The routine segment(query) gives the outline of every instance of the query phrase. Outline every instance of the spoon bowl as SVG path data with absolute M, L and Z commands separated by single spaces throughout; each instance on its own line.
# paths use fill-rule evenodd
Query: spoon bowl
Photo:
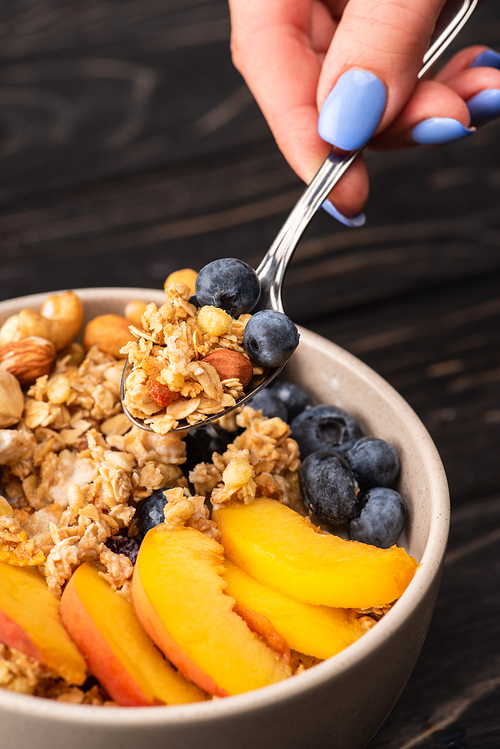
M 257 269 L 261 290 L 259 301 L 252 313 L 262 310 L 273 310 L 283 313 L 282 290 L 285 274 L 300 239 L 311 220 L 345 172 L 364 148 L 346 152 L 334 146 L 328 156 L 293 208 L 275 239 Z M 478 4 L 480 0 L 447 0 L 438 19 L 418 77 L 419 80 L 441 56 L 465 24 Z M 194 424 L 189 424 L 183 419 L 172 432 L 186 431 L 218 419 L 245 404 L 261 390 L 266 387 L 280 374 L 286 363 L 286 360 L 281 366 L 267 370 L 263 376 L 253 378 L 244 391 L 245 395 L 237 401 L 235 405 Z M 135 425 L 148 431 L 154 431 L 140 419 L 133 417 L 124 404 L 126 380 L 131 366 L 127 363 L 124 369 L 121 384 L 121 399 L 124 412 Z

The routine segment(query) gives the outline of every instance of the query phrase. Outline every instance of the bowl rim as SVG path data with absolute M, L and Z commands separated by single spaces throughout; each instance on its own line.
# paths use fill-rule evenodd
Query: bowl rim
M 297 696 L 311 688 L 318 687 L 346 670 L 352 668 L 401 626 L 417 604 L 424 599 L 440 572 L 447 546 L 450 518 L 450 508 L 448 486 L 444 468 L 433 441 L 417 414 L 394 388 L 370 367 L 352 354 L 326 338 L 299 326 L 301 336 L 331 352 L 334 359 L 368 386 L 393 403 L 411 426 L 417 442 L 427 461 L 429 478 L 428 495 L 431 499 L 431 520 L 428 538 L 420 563 L 412 580 L 402 596 L 384 617 L 358 640 L 343 651 L 291 679 L 228 698 L 188 704 L 150 707 L 107 707 L 66 703 L 0 689 L 0 708 L 20 714 L 28 713 L 33 717 L 46 718 L 63 723 L 92 723 L 96 726 L 126 728 L 146 723 L 153 727 L 181 726 L 187 723 L 215 721 L 236 713 L 245 714 Z M 131 287 L 101 287 L 76 289 L 83 302 L 113 299 L 122 299 L 124 295 L 140 298 L 139 294 L 147 294 L 161 304 L 162 290 Z M 49 294 L 62 293 L 54 290 L 0 301 L 0 318 L 5 307 L 12 303 L 34 305 L 43 302 Z

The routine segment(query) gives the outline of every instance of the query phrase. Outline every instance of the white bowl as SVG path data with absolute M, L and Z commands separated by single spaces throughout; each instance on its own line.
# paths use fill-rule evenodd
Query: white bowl
M 409 520 L 403 542 L 408 552 L 420 563 L 411 584 L 389 613 L 359 640 L 334 657 L 297 676 L 280 683 L 239 696 L 182 706 L 139 708 L 109 708 L 66 704 L 0 690 L 0 746 L 10 749 L 31 749 L 36 742 L 38 749 L 149 749 L 230 749 L 250 747 L 261 749 L 362 749 L 385 720 L 407 682 L 423 644 L 435 604 L 449 529 L 449 500 L 445 473 L 433 442 L 415 413 L 394 389 L 370 368 L 336 345 L 302 328 L 300 344 L 287 369 L 287 377 L 304 387 L 316 401 L 340 405 L 359 419 L 365 432 L 390 441 L 401 455 L 402 468 L 398 488 L 409 506 Z M 106 312 L 122 314 L 125 304 L 134 298 L 163 303 L 164 292 L 141 289 L 106 288 L 77 290 L 84 303 L 86 320 Z M 40 294 L 0 303 L 0 322 L 25 307 L 39 309 L 47 294 Z

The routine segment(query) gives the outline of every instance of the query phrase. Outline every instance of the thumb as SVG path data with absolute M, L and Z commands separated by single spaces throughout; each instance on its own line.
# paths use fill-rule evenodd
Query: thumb
M 318 128 L 320 136 L 329 143 L 345 150 L 355 150 L 363 146 L 373 134 L 381 131 L 393 121 L 405 104 L 416 84 L 424 55 L 444 0 L 348 0 L 324 61 L 318 87 L 318 103 L 321 109 Z

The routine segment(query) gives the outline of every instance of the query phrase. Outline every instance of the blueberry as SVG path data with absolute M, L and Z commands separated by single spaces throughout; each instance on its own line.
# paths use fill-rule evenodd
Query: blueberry
M 246 325 L 244 335 L 244 346 L 251 359 L 257 366 L 270 367 L 277 367 L 287 361 L 299 344 L 299 333 L 293 322 L 283 313 L 272 310 L 261 310 L 253 315 Z
M 260 295 L 260 281 L 254 269 L 242 260 L 234 258 L 224 258 L 213 261 L 202 268 L 197 277 L 195 285 L 195 293 L 200 306 L 210 305 L 223 309 L 234 317 L 250 312 L 258 302 Z
M 317 405 L 319 406 L 308 407 L 291 422 L 292 436 L 298 443 L 302 459 L 318 450 L 332 449 L 339 454 L 345 454 L 362 435 L 361 428 L 357 420 L 341 408 L 329 405 Z
M 164 515 L 163 510 L 167 503 L 167 500 L 164 494 L 164 490 L 160 489 L 155 491 L 141 502 L 137 511 L 136 517 L 138 521 L 138 530 L 136 538 L 141 543 L 147 532 L 164 521 Z
M 394 482 L 399 472 L 400 466 L 398 454 L 392 445 L 381 439 L 370 437 L 364 437 L 357 441 L 345 455 L 345 457 L 361 488 L 384 487 L 390 487 Z
M 303 500 L 309 512 L 321 522 L 331 525 L 339 525 L 345 522 L 354 515 L 357 502 L 355 490 L 355 480 L 346 462 L 341 456 L 330 450 L 321 450 L 311 454 L 302 462 L 299 472 L 299 483 Z
M 287 421 L 287 410 L 286 406 L 278 396 L 278 395 L 268 388 L 264 388 L 247 403 L 255 410 L 262 410 L 262 415 L 268 418 L 278 417 L 284 421 Z
M 230 432 L 217 425 L 209 423 L 201 426 L 189 431 L 185 438 L 187 459 L 182 468 L 186 476 L 198 463 L 205 462 L 212 463 L 212 452 L 224 453 L 228 444 L 232 442 L 235 436 L 235 432 Z
M 312 406 L 312 402 L 308 395 L 296 384 L 285 381 L 279 380 L 271 384 L 271 389 L 281 400 L 286 405 L 288 416 L 288 422 L 292 420 L 308 406 Z
M 121 535 L 115 535 L 107 539 L 106 546 L 113 552 L 117 554 L 122 554 L 128 557 L 133 564 L 135 564 L 139 550 L 139 542 L 135 538 Z
M 407 506 L 399 493 L 386 487 L 376 487 L 368 490 L 364 495 L 360 497 L 357 515 L 348 523 L 348 531 L 351 539 L 382 548 L 388 548 L 396 543 L 403 530 L 407 515 Z

